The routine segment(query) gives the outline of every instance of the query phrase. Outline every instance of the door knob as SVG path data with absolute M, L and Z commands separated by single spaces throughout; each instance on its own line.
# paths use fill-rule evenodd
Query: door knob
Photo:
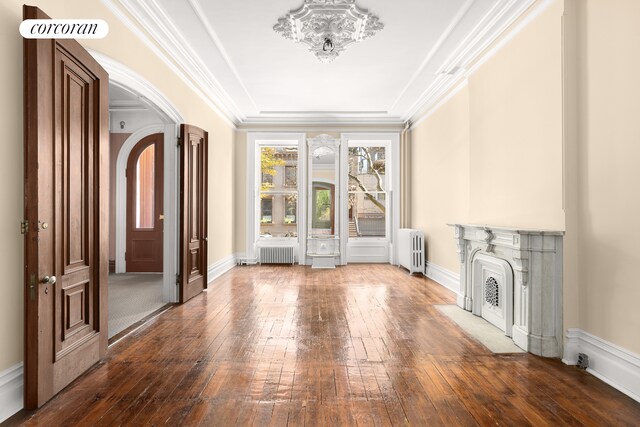
M 52 285 L 56 283 L 56 279 L 57 280 L 55 276 L 44 276 L 42 280 L 42 283 Z

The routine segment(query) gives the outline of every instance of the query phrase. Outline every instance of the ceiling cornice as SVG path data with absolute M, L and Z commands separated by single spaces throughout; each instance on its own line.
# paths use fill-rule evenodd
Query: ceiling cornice
M 399 116 L 391 116 L 377 112 L 261 112 L 257 115 L 245 115 L 191 47 L 160 6 L 155 0 L 102 0 L 117 16 L 184 80 L 219 113 L 223 115 L 235 127 L 259 126 L 272 124 L 276 126 L 296 125 L 362 125 L 379 123 L 394 126 L 408 122 L 415 122 L 431 111 L 447 93 L 457 86 L 468 75 L 470 66 L 478 62 L 478 58 L 523 14 L 534 4 L 537 0 L 500 0 L 495 4 L 438 68 L 438 74 L 434 82 L 422 92 L 408 110 Z M 187 0 L 221 56 L 250 101 L 256 105 L 212 27 L 204 15 L 198 0 Z M 462 18 L 473 2 L 469 0 L 462 5 L 454 20 L 403 89 L 403 94 L 425 69 L 437 50 Z M 153 40 L 166 51 L 167 56 L 112 3 L 118 2 L 148 33 Z M 183 72 L 174 64 L 179 64 Z
M 193 50 L 160 6 L 155 0 L 118 0 L 125 8 L 145 29 L 159 45 L 163 47 L 176 63 L 183 67 L 189 76 L 201 87 L 205 94 L 218 104 L 229 119 L 236 123 L 241 122 L 244 118 L 242 113 L 211 71 L 206 67 L 200 58 Z
M 424 97 L 429 99 L 411 117 L 408 121 L 413 128 L 429 117 L 451 98 L 467 85 L 469 77 L 477 71 L 479 67 L 492 57 L 552 4 L 555 0 L 539 0 L 535 6 L 536 0 L 528 0 L 528 5 L 521 5 L 517 12 L 512 13 L 513 18 L 506 21 L 503 14 L 503 23 L 499 31 L 495 30 L 495 37 L 485 38 L 486 41 L 482 43 L 482 48 L 478 47 L 473 55 L 469 54 L 459 63 L 465 63 L 451 75 L 445 74 L 443 80 L 438 84 L 434 84 L 433 91 Z M 527 12 L 526 16 L 514 25 L 517 20 L 525 14 Z M 512 4 L 516 0 L 511 0 Z
M 461 41 L 457 47 L 438 69 L 436 80 L 419 96 L 417 100 L 409 109 L 403 117 L 407 121 L 415 122 L 426 112 L 430 111 L 443 95 L 456 86 L 464 79 L 471 64 L 501 35 L 523 14 L 534 4 L 536 0 L 501 0 L 494 5 L 465 38 Z
M 100 0 L 114 15 L 127 28 L 146 46 L 157 56 L 196 94 L 231 127 L 235 129 L 240 120 L 224 107 L 220 101 L 206 92 L 199 83 L 188 70 L 178 67 L 174 61 L 168 57 L 166 53 L 156 45 L 157 40 L 154 35 L 150 32 L 150 36 L 154 38 L 155 42 L 150 39 L 129 17 L 116 3 L 117 2 L 123 6 L 119 0 Z M 137 17 L 132 14 L 135 20 L 139 22 Z

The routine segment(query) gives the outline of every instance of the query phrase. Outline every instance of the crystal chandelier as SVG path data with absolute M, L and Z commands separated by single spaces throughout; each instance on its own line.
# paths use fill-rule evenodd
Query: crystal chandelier
M 280 18 L 273 28 L 285 38 L 308 45 L 310 50 L 323 62 L 330 62 L 338 56 L 350 44 L 364 40 L 374 35 L 384 27 L 378 17 L 359 7 L 355 4 L 355 0 L 305 0 L 304 4 L 300 9 L 291 11 L 284 17 Z

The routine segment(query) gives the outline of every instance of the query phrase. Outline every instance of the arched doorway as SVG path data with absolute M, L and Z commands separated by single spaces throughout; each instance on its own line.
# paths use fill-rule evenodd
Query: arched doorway
M 164 196 L 164 145 L 162 132 L 143 137 L 132 149 L 128 159 L 126 171 L 127 188 L 126 272 L 163 272 Z

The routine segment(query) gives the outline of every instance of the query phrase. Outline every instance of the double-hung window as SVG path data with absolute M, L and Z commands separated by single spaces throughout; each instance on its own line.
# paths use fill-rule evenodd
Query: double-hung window
M 350 224 L 349 231 L 349 238 L 385 238 L 387 232 L 386 221 L 388 211 L 387 198 L 386 146 L 376 146 L 371 144 L 349 145 L 348 152 L 348 216 Z
M 298 234 L 297 216 L 298 204 L 298 183 L 297 178 L 298 156 L 298 146 L 272 145 L 261 145 L 257 147 L 257 156 L 258 167 L 261 178 L 258 194 L 260 210 L 259 227 L 259 238 L 297 238 Z

